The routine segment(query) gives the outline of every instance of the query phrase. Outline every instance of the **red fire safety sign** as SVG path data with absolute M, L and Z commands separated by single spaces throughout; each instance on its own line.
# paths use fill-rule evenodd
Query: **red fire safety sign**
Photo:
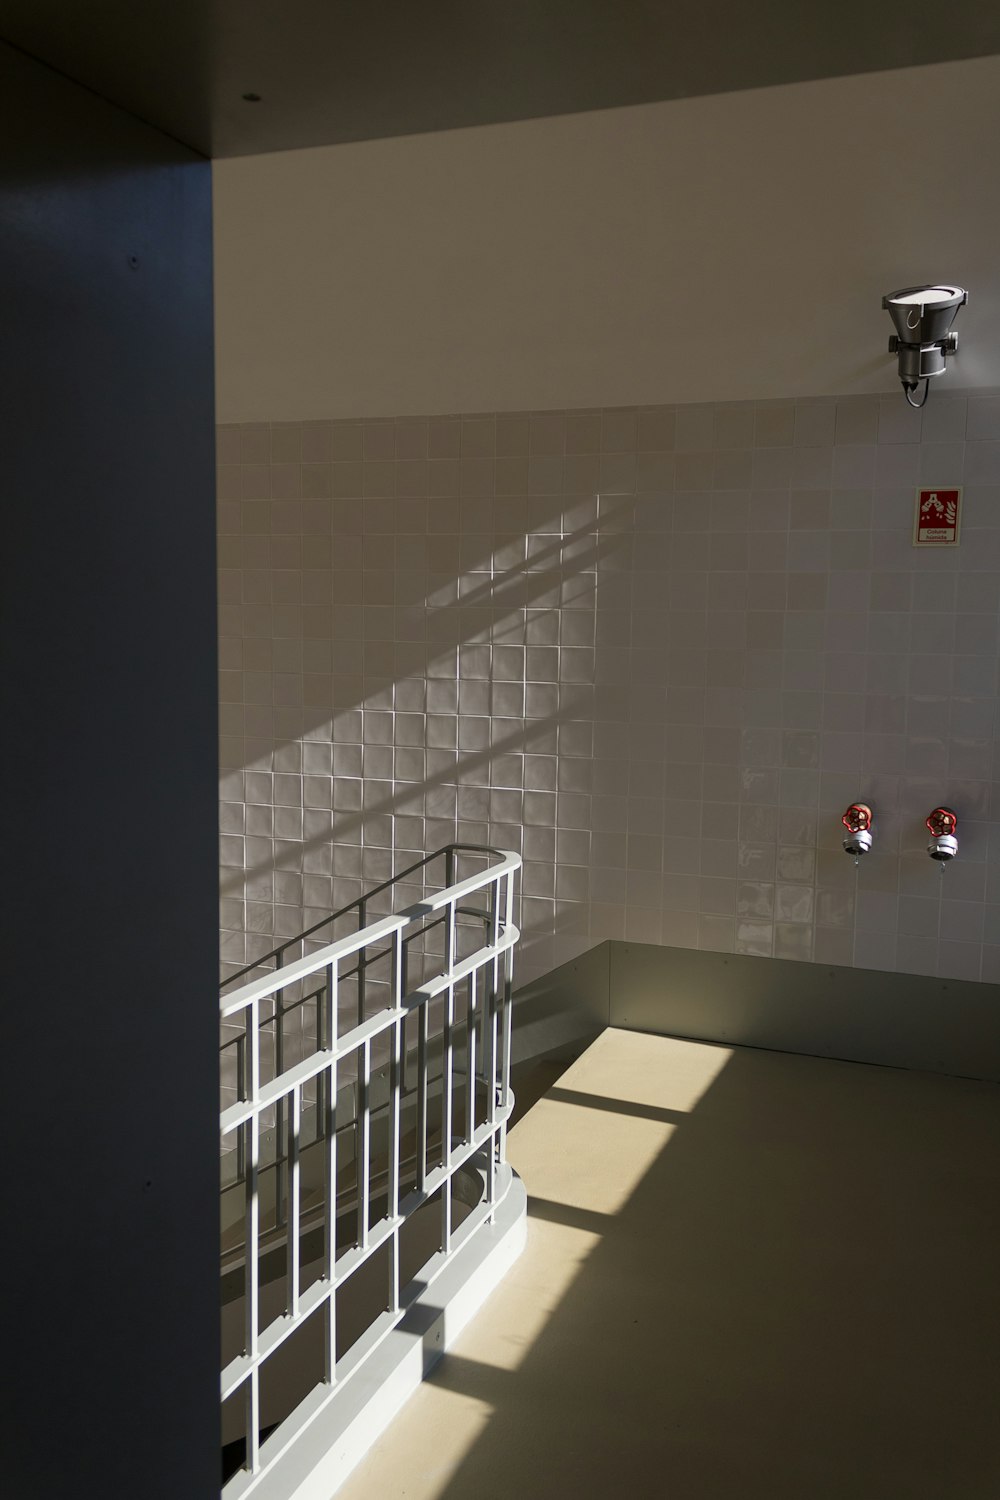
M 957 544 L 959 537 L 961 494 L 961 488 L 921 489 L 917 491 L 913 543 L 919 546 L 944 546 Z

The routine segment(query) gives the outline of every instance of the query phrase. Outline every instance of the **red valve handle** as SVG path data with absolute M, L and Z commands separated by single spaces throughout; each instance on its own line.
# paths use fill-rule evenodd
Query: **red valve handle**
M 851 832 L 865 831 L 871 828 L 872 814 L 871 808 L 865 804 L 854 803 L 846 810 L 842 817 L 842 824 Z
M 927 817 L 925 825 L 931 834 L 938 837 L 954 834 L 957 824 L 957 816 L 952 809 L 944 807 L 937 807 Z

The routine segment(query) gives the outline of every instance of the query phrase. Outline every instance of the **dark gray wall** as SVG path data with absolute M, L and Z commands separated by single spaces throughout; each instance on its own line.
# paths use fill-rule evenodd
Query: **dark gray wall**
M 85 1492 L 116 1500 L 198 1500 L 218 1492 L 216 721 L 210 169 L 205 161 L 100 99 L 0 44 L 0 354 L 3 439 L 3 993 L 4 1395 L 0 1441 L 5 1493 L 26 1500 Z

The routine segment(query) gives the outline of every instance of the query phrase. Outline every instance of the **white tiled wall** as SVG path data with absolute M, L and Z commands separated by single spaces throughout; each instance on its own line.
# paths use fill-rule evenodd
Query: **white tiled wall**
M 901 397 L 220 428 L 223 954 L 229 971 L 385 876 L 396 862 L 458 838 L 516 847 L 524 853 L 522 980 L 608 937 L 967 978 L 1000 980 L 1000 803 L 996 708 L 1000 550 L 1000 396 L 942 389 L 917 413 Z M 918 550 L 911 545 L 914 487 L 965 483 L 961 546 Z M 875 850 L 857 870 L 841 849 L 840 812 L 857 797 L 872 803 L 878 820 Z M 960 858 L 944 872 L 926 857 L 925 813 L 942 800 L 959 810 Z

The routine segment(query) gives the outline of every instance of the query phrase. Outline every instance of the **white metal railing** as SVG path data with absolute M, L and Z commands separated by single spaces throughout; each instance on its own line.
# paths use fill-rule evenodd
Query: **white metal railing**
M 519 934 L 513 922 L 514 878 L 522 860 L 512 852 L 456 844 L 423 862 L 443 859 L 446 884 L 411 904 L 222 995 L 220 1013 L 225 1030 L 242 1025 L 238 1097 L 220 1112 L 223 1148 L 239 1143 L 237 1185 L 243 1188 L 242 1240 L 236 1260 L 242 1271 L 242 1350 L 225 1363 L 221 1384 L 222 1403 L 237 1403 L 242 1416 L 243 1464 L 224 1485 L 224 1500 L 250 1495 L 338 1390 L 360 1369 L 462 1245 L 493 1217 L 511 1179 L 505 1163 L 506 1128 L 512 1105 L 509 1083 L 513 948 Z M 322 1376 L 291 1412 L 262 1416 L 261 1380 L 273 1355 L 307 1323 L 322 1341 Z M 338 1335 L 338 1293 L 379 1253 L 386 1261 L 384 1307 L 346 1348 Z M 406 1225 L 438 1200 L 437 1251 L 406 1281 L 400 1242 Z M 315 1034 L 290 1063 L 267 1029 L 306 999 L 315 1007 Z M 262 1318 L 262 1258 L 279 1265 L 283 1289 L 276 1317 Z M 261 1207 L 261 1139 L 274 1139 L 272 1202 L 264 1222 Z M 308 1098 L 317 1122 L 308 1149 L 316 1169 L 303 1175 L 303 1102 Z M 378 1137 L 373 1146 L 373 1076 L 386 1083 L 378 1108 Z M 458 880 L 459 862 L 485 866 Z M 350 1119 L 343 1120 L 345 1075 L 349 1079 Z M 349 974 L 350 1006 L 345 1006 L 341 982 Z M 482 1187 L 470 1196 L 469 1173 L 476 1174 Z M 346 1201 L 353 1200 L 349 1228 L 342 1223 Z M 456 1206 L 475 1204 L 459 1224 Z M 354 1149 L 344 1153 L 345 1125 Z M 315 1249 L 303 1256 L 304 1234 Z M 349 1173 L 337 1153 L 351 1156 Z M 419 955 L 419 983 L 411 979 Z

